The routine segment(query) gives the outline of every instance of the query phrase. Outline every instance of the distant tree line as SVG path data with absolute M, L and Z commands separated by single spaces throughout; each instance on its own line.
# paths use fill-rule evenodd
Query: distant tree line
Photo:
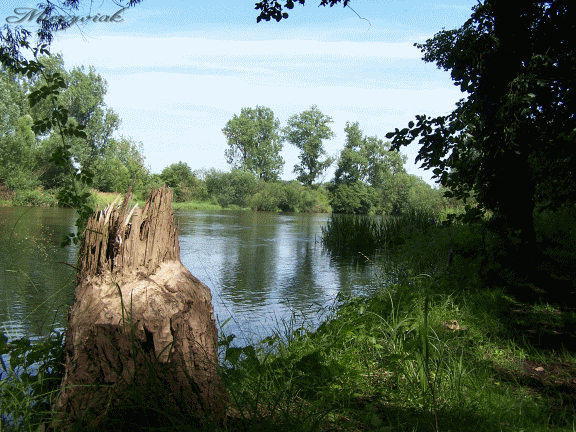
M 33 130 L 34 121 L 54 115 L 54 104 L 47 100 L 31 108 L 27 95 L 35 91 L 45 84 L 41 75 L 20 75 L 3 66 L 0 70 L 0 190 L 4 197 L 13 199 L 14 204 L 46 205 L 55 203 L 54 195 L 42 192 L 49 190 L 55 192 L 74 181 L 74 174 L 79 166 L 91 172 L 93 188 L 107 192 L 123 192 L 131 185 L 142 191 L 149 178 L 149 170 L 144 164 L 143 145 L 129 138 L 113 136 L 121 123 L 118 114 L 104 103 L 108 83 L 92 68 L 77 67 L 68 72 L 64 67 L 64 61 L 61 55 L 40 58 L 49 73 L 60 73 L 65 82 L 66 88 L 54 102 L 69 114 L 68 122 L 85 126 L 86 138 L 76 137 L 69 139 L 71 157 L 67 164 L 60 165 L 53 162 L 53 153 L 62 144 L 58 130 L 52 130 L 46 134 L 36 134 Z
M 104 103 L 108 83 L 92 68 L 77 67 L 67 72 L 62 55 L 39 58 L 48 72 L 62 74 L 66 89 L 60 93 L 57 105 L 68 112 L 69 122 L 85 126 L 86 137 L 72 137 L 68 164 L 55 164 L 52 159 L 54 151 L 61 145 L 58 131 L 51 129 L 48 133 L 38 134 L 33 131 L 34 121 L 52 116 L 53 106 L 47 100 L 31 108 L 27 95 L 45 84 L 41 75 L 19 75 L 4 66 L 0 72 L 0 197 L 12 199 L 15 205 L 55 205 L 58 190 L 71 186 L 77 168 L 90 173 L 92 187 L 98 191 L 123 193 L 131 186 L 139 199 L 144 199 L 152 188 L 165 184 L 173 188 L 176 202 L 198 201 L 215 203 L 223 207 L 238 207 L 264 211 L 336 212 L 362 214 L 399 214 L 410 208 L 441 205 L 442 194 L 415 176 L 407 174 L 403 166 L 407 159 L 376 136 L 364 137 L 358 123 L 346 124 L 346 141 L 339 155 L 329 156 L 322 142 L 335 136 L 331 128 L 332 118 L 322 113 L 316 106 L 290 117 L 283 129 L 271 109 L 266 107 L 244 108 L 221 129 L 228 143 L 224 156 L 231 168 L 230 173 L 208 169 L 192 171 L 186 162 L 173 163 L 158 174 L 152 174 L 145 164 L 142 144 L 128 137 L 115 136 L 121 122 L 118 114 Z M 299 161 L 293 168 L 297 181 L 279 181 L 285 163 L 280 154 L 285 142 L 299 149 Z M 327 169 L 335 163 L 335 177 L 324 184 Z

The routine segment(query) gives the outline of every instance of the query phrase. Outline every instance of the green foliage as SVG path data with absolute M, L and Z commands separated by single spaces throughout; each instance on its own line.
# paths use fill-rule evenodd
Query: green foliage
M 325 213 L 330 211 L 330 207 L 328 197 L 328 193 L 325 188 L 319 186 L 313 186 L 307 187 L 295 181 L 281 182 L 283 189 L 282 199 L 278 204 L 278 209 L 284 212 L 302 212 Z
M 434 189 L 419 177 L 405 173 L 399 173 L 392 176 L 382 189 L 383 193 L 382 212 L 384 214 L 398 215 L 409 212 L 415 209 L 424 209 L 428 211 L 437 211 L 442 205 L 443 201 L 442 192 L 438 189 Z
M 75 123 L 84 127 L 85 138 L 70 136 L 69 141 L 72 160 L 84 169 L 93 171 L 93 166 L 97 160 L 103 157 L 112 138 L 112 134 L 118 129 L 120 121 L 117 114 L 105 105 L 104 98 L 107 92 L 107 82 L 90 66 L 87 72 L 83 66 L 74 68 L 69 72 L 65 70 L 62 54 L 48 57 L 40 57 L 39 61 L 46 74 L 57 74 L 60 80 L 59 84 L 64 90 L 51 101 L 40 99 L 32 108 L 32 116 L 36 119 L 49 117 L 53 112 L 53 102 L 69 119 L 73 119 Z M 43 75 L 33 76 L 31 83 L 31 91 L 41 98 L 45 93 L 39 90 L 47 83 Z M 46 132 L 58 135 L 60 131 L 49 128 Z M 61 114 L 60 120 L 64 126 L 65 117 Z
M 113 192 L 126 193 L 131 185 L 134 194 L 143 194 L 145 185 L 148 181 L 150 175 L 148 169 L 144 164 L 143 148 L 143 144 L 135 142 L 129 138 L 122 137 L 118 139 L 111 138 L 101 158 L 98 158 L 93 165 L 94 177 L 93 187 L 103 192 Z
M 163 186 L 164 185 L 164 181 L 162 179 L 159 174 L 151 174 L 148 178 L 144 188 L 143 197 L 142 195 L 143 200 L 146 200 L 150 195 L 153 189 L 156 189 Z
M 314 104 L 309 110 L 305 111 L 298 115 L 294 115 L 288 119 L 288 126 L 282 130 L 286 140 L 301 151 L 299 156 L 300 164 L 294 166 L 294 173 L 298 174 L 297 178 L 302 184 L 311 186 L 316 180 L 333 162 L 333 158 L 328 157 L 323 161 L 319 159 L 326 154 L 322 144 L 322 140 L 335 137 L 328 124 L 333 123 L 331 117 L 323 115 Z
M 242 108 L 240 116 L 234 115 L 233 119 L 229 120 L 222 130 L 227 139 L 229 147 L 225 152 L 227 162 L 234 167 L 254 173 L 259 179 L 267 181 L 276 180 L 281 172 L 284 162 L 280 154 L 282 147 L 282 138 L 279 134 L 279 120 L 274 118 L 274 112 L 269 108 L 258 106 L 254 109 L 250 108 Z
M 281 206 L 285 208 L 289 207 L 286 194 L 282 184 L 275 182 L 266 182 L 259 184 L 258 190 L 251 200 L 250 205 L 253 210 L 260 211 L 269 211 L 267 212 L 278 211 Z
M 522 257 L 529 272 L 542 258 L 537 248 L 533 221 L 533 209 L 557 208 L 576 201 L 575 172 L 573 165 L 576 123 L 573 92 L 576 67 L 574 61 L 567 61 L 572 55 L 572 47 L 576 41 L 574 34 L 575 10 L 562 2 L 525 2 L 517 8 L 508 8 L 499 0 L 487 0 L 474 6 L 471 18 L 459 29 L 439 32 L 424 44 L 415 44 L 424 54 L 424 59 L 451 73 L 454 82 L 470 95 L 458 103 L 456 108 L 450 115 L 433 118 L 419 115 L 402 130 L 397 129 L 385 136 L 393 139 L 393 149 L 417 140 L 423 144 L 416 161 L 422 161 L 424 168 L 433 169 L 434 174 L 448 190 L 448 194 L 465 202 L 474 197 L 479 207 L 469 206 L 460 220 L 479 221 L 486 210 L 499 213 L 514 242 L 522 243 L 524 252 Z
M 12 204 L 18 206 L 40 206 L 38 207 L 48 206 L 49 207 L 58 205 L 58 201 L 55 197 L 51 195 L 36 189 L 32 190 L 26 189 L 21 189 L 16 192 L 12 201 Z
M 372 213 L 374 208 L 377 207 L 381 199 L 377 190 L 360 181 L 342 183 L 332 188 L 332 194 L 331 205 L 335 213 L 358 214 L 368 214 Z
M 331 209 L 329 207 L 326 190 L 304 186 L 294 180 L 290 182 L 264 182 L 259 184 L 256 192 L 251 198 L 249 204 L 252 209 L 256 211 L 269 211 L 274 212 L 278 211 L 289 212 L 327 212 Z
M 25 94 L 27 88 L 21 83 L 22 75 L 2 67 L 0 71 L 0 181 L 12 191 L 36 188 L 39 184 L 40 165 L 37 160 L 38 143 L 32 129 L 33 119 L 28 113 L 29 109 Z
M 373 187 L 380 187 L 388 181 L 389 177 L 397 173 L 401 173 L 405 172 L 403 166 L 407 159 L 407 156 L 401 154 L 397 151 L 389 151 L 390 143 L 385 143 L 376 137 L 363 137 L 358 122 L 351 124 L 347 121 L 345 131 L 347 136 L 345 146 L 340 155 L 335 173 L 334 183 L 337 185 L 341 183 L 352 183 L 360 181 L 368 184 Z
M 34 59 L 15 63 L 2 52 L 2 61 L 5 66 L 9 66 L 17 73 L 24 75 L 29 79 L 36 78 L 40 81 L 28 95 L 29 104 L 32 109 L 40 109 L 48 103 L 52 109 L 43 109 L 45 117 L 36 118 L 31 127 L 32 131 L 36 134 L 45 134 L 55 127 L 63 144 L 55 149 L 51 157 L 51 162 L 72 172 L 73 176 L 70 183 L 62 188 L 58 193 L 58 200 L 60 204 L 76 208 L 79 216 L 76 222 L 78 233 L 82 233 L 87 219 L 93 212 L 88 200 L 90 193 L 86 190 L 92 183 L 92 174 L 88 171 L 83 169 L 77 170 L 72 168 L 71 163 L 72 154 L 70 141 L 74 139 L 87 139 L 86 127 L 73 120 L 69 121 L 68 109 L 59 103 L 59 99 L 62 89 L 66 88 L 66 82 L 61 72 L 55 71 L 49 72 L 45 63 L 49 66 L 59 62 L 42 61 L 38 59 L 40 55 L 49 55 L 45 45 L 39 48 L 33 49 Z M 64 239 L 63 245 L 79 241 L 78 235 L 71 234 Z M 25 47 L 29 48 L 28 44 L 22 43 Z
M 9 416 L 13 425 L 29 427 L 38 426 L 49 417 L 51 400 L 58 390 L 64 371 L 64 333 L 53 332 L 45 339 L 34 344 L 26 337 L 9 342 L 5 334 L 0 334 L 0 356 L 9 355 L 9 363 L 1 359 L 0 404 L 2 408 L 2 415 L 0 419 L 0 426 L 5 426 Z
M 188 185 L 193 183 L 194 177 L 191 169 L 187 163 L 180 161 L 180 162 L 172 164 L 165 168 L 160 175 L 161 179 L 171 188 L 177 188 L 180 184 Z
M 172 164 L 164 169 L 160 175 L 160 177 L 167 185 L 174 190 L 174 202 L 187 202 L 195 200 L 201 200 L 205 199 L 206 195 L 205 189 L 199 180 L 196 178 L 188 164 L 180 161 L 180 162 Z
M 232 204 L 236 205 L 243 208 L 249 206 L 250 198 L 256 191 L 258 183 L 253 173 L 238 169 L 228 173 L 217 171 L 213 169 L 206 174 L 205 180 L 207 193 L 219 204 L 225 208 Z
M 106 109 L 103 100 L 107 87 L 106 82 L 91 67 L 87 73 L 83 67 L 67 72 L 61 55 L 50 56 L 46 44 L 32 50 L 33 60 L 22 59 L 13 51 L 1 50 L 2 64 L 11 71 L 3 75 L 3 80 L 12 73 L 8 87 L 14 90 L 20 85 L 20 92 L 27 92 L 28 104 L 12 103 L 11 112 L 6 118 L 16 119 L 17 106 L 21 113 L 16 124 L 11 120 L 13 128 L 6 128 L 9 134 L 0 138 L 0 158 L 10 172 L 9 176 L 4 175 L 0 168 L 0 180 L 17 191 L 16 202 L 26 204 L 46 204 L 38 192 L 33 191 L 40 179 L 45 187 L 58 187 L 58 204 L 75 208 L 78 212 L 77 235 L 68 235 L 62 245 L 78 243 L 88 217 L 93 213 L 89 190 L 95 178 L 102 186 L 117 190 L 127 188 L 129 177 L 141 190 L 146 173 L 142 163 L 142 159 L 134 145 L 123 140 L 113 142 L 114 149 L 109 149 L 112 133 L 118 128 L 119 118 L 111 109 Z M 116 172 L 111 172 L 110 165 L 101 159 L 106 159 L 113 164 Z M 23 40 L 20 49 L 30 48 L 29 44 Z M 45 136 L 39 145 L 37 136 Z M 115 157 L 109 154 L 115 152 Z
M 345 147 L 341 152 L 332 186 L 330 188 L 332 195 L 331 204 L 335 212 L 353 214 L 367 214 L 375 212 L 389 214 L 398 209 L 401 199 L 396 191 L 403 188 L 398 185 L 405 178 L 403 165 L 406 160 L 406 156 L 389 150 L 389 143 L 384 143 L 376 137 L 362 137 L 362 133 L 357 122 L 352 124 L 347 122 L 345 130 L 347 137 Z

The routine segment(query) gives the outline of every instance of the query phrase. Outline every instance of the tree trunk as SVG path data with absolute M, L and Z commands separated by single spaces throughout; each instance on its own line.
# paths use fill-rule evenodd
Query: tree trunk
M 59 430 L 141 430 L 145 426 L 166 427 L 178 422 L 190 423 L 190 417 L 200 424 L 211 422 L 220 423 L 225 420 L 228 395 L 218 374 L 217 329 L 214 321 L 210 290 L 190 273 L 182 264 L 179 257 L 178 231 L 171 206 L 172 192 L 165 187 L 152 192 L 141 211 L 136 206 L 128 212 L 129 190 L 120 206 L 115 202 L 89 219 L 79 257 L 79 267 L 76 279 L 75 297 L 66 332 L 65 371 L 60 394 L 54 405 L 57 415 L 52 426 Z

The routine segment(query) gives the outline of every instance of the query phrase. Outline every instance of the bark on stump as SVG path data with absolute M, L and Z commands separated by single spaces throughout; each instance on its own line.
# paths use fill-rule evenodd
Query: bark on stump
M 58 414 L 53 425 L 57 430 L 84 430 L 92 428 L 126 430 L 117 420 L 133 425 L 168 426 L 166 420 L 194 417 L 201 423 L 214 421 L 218 424 L 225 420 L 228 395 L 217 373 L 217 329 L 214 321 L 210 290 L 190 273 L 181 263 L 177 229 L 171 205 L 172 192 L 165 187 L 152 192 L 141 211 L 137 206 L 128 211 L 129 191 L 120 207 L 117 200 L 88 220 L 85 238 L 80 251 L 74 303 L 69 316 L 65 349 L 65 374 L 61 387 L 61 393 L 54 406 Z

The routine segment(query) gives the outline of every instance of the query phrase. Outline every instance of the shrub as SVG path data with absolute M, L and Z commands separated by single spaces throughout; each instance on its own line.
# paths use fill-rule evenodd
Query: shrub
M 13 205 L 18 206 L 58 206 L 58 201 L 54 196 L 44 193 L 39 190 L 20 190 L 15 193 L 13 200 Z
M 142 193 L 142 197 L 144 201 L 149 197 L 153 189 L 157 189 L 165 184 L 160 175 L 156 174 L 152 174 L 144 188 L 144 190 Z
M 192 183 L 187 183 L 183 181 L 180 184 L 173 188 L 174 192 L 174 202 L 180 202 L 203 201 L 208 200 L 208 194 L 205 182 L 195 178 L 190 182 Z
M 251 197 L 256 191 L 257 185 L 257 181 L 253 173 L 241 170 L 233 170 L 229 173 L 213 170 L 207 173 L 205 182 L 207 194 L 211 197 L 211 202 L 215 201 L 223 207 L 227 207 L 232 204 L 236 205 L 243 208 L 250 206 Z
M 259 190 L 252 198 L 250 202 L 250 206 L 253 210 L 260 211 L 278 211 L 282 204 L 285 208 L 287 203 L 285 190 L 281 184 L 277 182 L 261 183 Z
M 334 188 L 331 203 L 334 213 L 357 214 L 367 214 L 371 213 L 381 200 L 378 191 L 361 182 L 355 182 L 340 184 Z

